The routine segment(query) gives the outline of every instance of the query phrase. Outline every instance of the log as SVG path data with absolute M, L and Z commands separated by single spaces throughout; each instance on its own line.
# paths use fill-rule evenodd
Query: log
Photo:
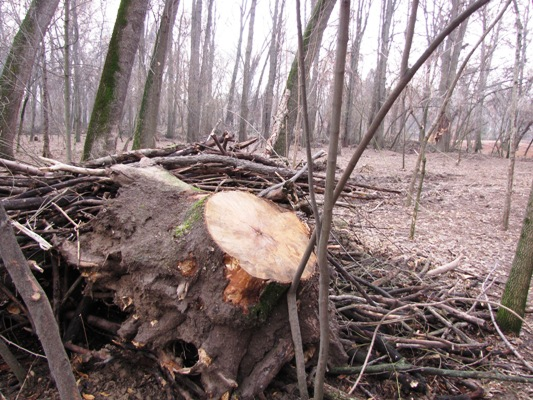
M 80 236 L 80 243 L 64 241 L 55 244 L 70 264 L 77 266 L 94 290 L 111 290 L 114 294 L 114 301 L 129 317 L 122 324 L 118 334 L 138 347 L 167 355 L 161 363 L 172 374 L 199 375 L 205 392 L 209 398 L 219 398 L 229 393 L 238 392 L 242 382 L 244 391 L 239 398 L 251 398 L 261 392 L 268 382 L 264 380 L 254 386 L 253 371 L 277 370 L 287 361 L 287 356 L 273 357 L 280 343 L 291 343 L 283 349 L 284 354 L 293 354 L 285 295 L 309 239 L 309 228 L 292 213 L 269 201 L 245 192 L 223 192 L 211 194 L 192 188 L 159 166 L 140 168 L 117 164 L 111 168 L 110 177 L 121 185 L 117 198 L 107 201 L 102 210 L 91 223 L 92 230 Z M 312 354 L 319 340 L 317 300 L 318 291 L 314 255 L 304 271 L 300 294 L 300 319 L 304 346 Z M 346 359 L 332 323 L 332 365 L 342 364 Z M 175 357 L 175 362 L 168 363 L 169 353 Z

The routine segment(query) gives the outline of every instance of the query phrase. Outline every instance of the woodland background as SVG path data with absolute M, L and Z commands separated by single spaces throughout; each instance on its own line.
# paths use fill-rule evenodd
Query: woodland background
M 215 128 L 235 131 L 241 140 L 255 135 L 266 140 L 270 135 L 274 116 L 285 88 L 296 50 L 294 5 L 284 0 L 260 1 L 174 1 L 177 10 L 168 45 L 161 86 L 159 111 L 151 126 L 145 128 L 158 139 L 166 138 L 175 141 L 193 141 L 203 139 Z M 60 4 L 37 57 L 24 99 L 19 135 L 72 135 L 72 148 L 83 146 L 118 6 L 117 1 L 72 1 Z M 482 139 L 494 139 L 503 155 L 511 137 L 511 103 L 515 39 L 515 18 L 510 7 L 469 61 L 457 84 L 439 127 L 439 148 L 444 151 L 463 146 L 469 151 L 480 151 Z M 390 0 L 381 2 L 353 1 L 341 129 L 342 147 L 357 144 L 393 85 L 397 82 L 402 73 L 401 66 L 410 1 Z M 381 126 L 373 143 L 373 147 L 401 149 L 405 143 L 422 138 L 431 124 L 464 57 L 501 8 L 502 3 L 493 1 L 476 13 L 448 37 L 412 81 L 402 102 L 395 107 Z M 329 11 L 332 16 L 316 29 L 324 33 L 314 41 L 307 57 L 309 114 L 312 141 L 327 142 L 330 125 L 331 90 L 337 13 Z M 152 1 L 149 5 L 138 49 L 135 56 L 120 125 L 120 137 L 126 139 L 133 135 L 164 5 L 162 1 Z M 411 60 L 416 59 L 438 32 L 468 4 L 464 1 L 420 1 L 410 55 Z M 533 118 L 531 95 L 532 86 L 530 32 L 531 1 L 518 1 L 523 32 L 519 78 L 518 122 L 517 139 L 528 138 Z M 5 60 L 10 44 L 28 7 L 25 2 L 7 1 L 0 4 L 0 60 Z M 307 21 L 316 1 L 304 1 L 302 10 Z M 65 29 L 65 3 L 69 10 L 68 33 Z M 332 8 L 336 1 L 328 1 L 324 9 Z M 68 88 L 68 115 L 65 107 L 67 95 Z

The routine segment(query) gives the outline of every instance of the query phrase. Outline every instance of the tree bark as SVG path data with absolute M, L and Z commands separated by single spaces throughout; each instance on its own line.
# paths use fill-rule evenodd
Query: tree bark
M 66 157 L 66 161 L 68 164 L 72 163 L 71 127 L 71 68 L 70 45 L 70 0 L 64 0 L 64 14 L 65 18 L 64 25 L 64 96 L 64 111 L 65 137 Z
M 133 144 L 132 149 L 149 148 L 156 148 L 156 135 L 162 84 L 163 73 L 165 65 L 169 39 L 171 39 L 173 28 L 179 4 L 179 0 L 166 0 L 159 28 L 154 46 L 150 67 L 147 74 L 141 105 L 136 120 Z
M 340 131 L 342 99 L 349 28 L 350 0 L 340 0 L 339 23 L 337 41 L 332 98 L 331 132 L 328 153 L 323 213 L 320 222 L 321 228 L 318 240 L 317 257 L 320 273 L 319 300 L 320 330 L 320 338 L 319 359 L 317 367 L 314 389 L 315 393 L 314 400 L 322 400 L 324 387 L 324 378 L 328 359 L 329 347 L 329 291 L 330 273 L 327 259 L 328 249 L 327 251 L 332 221 L 332 212 L 336 200 L 334 195 L 335 183 L 335 175 L 337 163 L 337 153 Z
M 201 112 L 200 117 L 199 133 L 204 137 L 211 131 L 211 126 L 210 122 L 212 118 L 211 112 L 209 108 L 211 106 L 212 92 L 211 93 L 212 85 L 212 65 L 211 60 L 214 49 L 212 41 L 213 23 L 213 8 L 214 0 L 209 0 L 208 2 L 207 19 L 204 38 L 200 76 L 199 103 Z
M 342 140 L 342 146 L 346 147 L 356 142 L 353 113 L 354 109 L 354 99 L 356 90 L 356 86 L 359 76 L 358 68 L 359 64 L 360 50 L 363 37 L 366 30 L 368 20 L 370 3 L 365 0 L 359 0 L 357 3 L 355 32 L 351 43 L 350 66 L 348 73 L 348 78 L 347 91 L 343 117 L 344 123 L 342 127 L 343 133 L 341 134 Z
M 516 43 L 513 76 L 512 96 L 509 115 L 510 120 L 509 157 L 507 187 L 503 212 L 502 225 L 504 230 L 508 230 L 511 207 L 511 201 L 514 178 L 514 171 L 516 155 L 516 151 L 518 147 L 517 139 L 518 133 L 518 98 L 520 90 L 521 81 L 519 79 L 521 65 L 522 37 L 523 29 L 518 8 L 516 1 L 514 1 L 515 9 Z
M 238 135 L 239 141 L 245 141 L 247 137 L 247 126 L 249 123 L 248 119 L 249 109 L 249 97 L 251 86 L 252 71 L 251 70 L 251 63 L 255 17 L 255 13 L 257 0 L 252 0 L 250 12 L 250 16 L 247 42 L 243 71 L 243 81 L 241 101 L 240 109 L 239 128 Z
M 390 31 L 394 9 L 396 5 L 396 0 L 388 0 L 382 3 L 381 20 L 381 29 L 377 62 L 372 95 L 372 104 L 369 117 L 369 124 L 371 124 L 375 116 L 382 105 L 386 96 L 386 70 L 390 48 L 389 44 L 391 39 Z M 374 148 L 379 149 L 383 148 L 384 144 L 384 124 L 380 124 L 373 140 L 373 144 Z
M 188 95 L 187 126 L 187 142 L 192 142 L 197 141 L 199 136 L 200 120 L 200 46 L 201 36 L 202 14 L 202 4 L 203 0 L 194 0 L 192 8 L 191 25 L 191 52 L 189 66 Z
M 114 151 L 116 147 L 116 139 L 118 138 L 123 109 L 135 56 L 139 43 L 149 0 L 121 0 L 112 36 L 110 42 L 100 82 L 96 96 L 82 156 L 83 160 L 104 156 Z
M 48 81 L 48 76 L 47 67 L 45 46 L 45 42 L 43 40 L 41 49 L 42 67 L 42 77 L 41 94 L 42 102 L 41 107 L 42 111 L 43 137 L 43 148 L 42 153 L 43 157 L 51 158 L 52 154 L 50 149 L 49 126 L 49 106 Z
M 451 84 L 454 80 L 456 75 L 460 53 L 462 49 L 462 43 L 467 28 L 468 20 L 465 20 L 461 26 L 447 38 L 441 57 L 441 78 L 439 84 L 439 93 L 442 98 L 445 98 Z M 440 118 L 438 131 L 436 139 L 439 150 L 446 152 L 450 151 L 452 135 L 450 129 L 452 118 L 446 106 L 443 114 Z M 451 14 L 450 19 L 455 19 L 456 17 L 464 7 L 464 0 L 453 0 L 451 6 Z
M 0 80 L 0 158 L 14 159 L 14 141 L 21 102 L 23 97 L 26 83 L 29 79 L 40 43 L 56 10 L 59 0 L 33 0 L 19 29 L 14 39 L 4 64 Z
M 237 53 L 235 58 L 235 62 L 230 85 L 226 115 L 225 121 L 226 125 L 233 126 L 234 120 L 234 104 L 235 90 L 242 49 L 242 40 L 244 28 L 244 21 L 245 11 L 241 6 L 240 22 L 240 26 L 239 37 L 237 45 Z
M 532 184 L 521 233 L 517 246 L 513 262 L 501 301 L 502 305 L 517 313 L 520 317 L 524 317 L 530 284 L 533 273 L 533 181 Z M 505 331 L 512 332 L 517 335 L 521 332 L 522 320 L 513 314 L 508 310 L 502 307 L 497 311 L 497 324 Z
M 72 24 L 73 36 L 72 53 L 73 57 L 72 61 L 74 86 L 73 87 L 73 126 L 75 142 L 80 144 L 83 125 L 82 114 L 82 89 L 80 65 L 80 41 L 78 17 L 78 10 L 77 12 L 78 5 L 76 0 L 71 0 L 72 7 Z
M 47 358 L 51 373 L 54 378 L 58 391 L 62 400 L 73 399 L 81 399 L 68 357 L 62 343 L 58 327 L 52 309 L 44 291 L 33 275 L 23 254 L 18 244 L 4 207 L 0 201 L 0 252 L 4 265 L 9 273 L 31 316 L 37 334 L 41 342 Z
M 274 88 L 277 69 L 277 64 L 279 48 L 280 36 L 279 28 L 282 18 L 285 1 L 282 0 L 281 10 L 279 10 L 279 0 L 275 0 L 274 13 L 272 20 L 273 25 L 272 26 L 271 41 L 269 49 L 269 71 L 267 84 L 265 90 L 265 97 L 262 116 L 262 129 L 263 137 L 267 138 L 270 130 L 274 92 Z
M 287 99 L 287 101 L 282 101 L 278 106 L 273 127 L 272 133 L 267 142 L 267 153 L 274 152 L 282 156 L 286 156 L 288 152 L 289 144 L 296 122 L 298 110 L 298 92 L 297 88 L 298 78 L 298 56 L 295 56 L 287 80 L 284 92 L 282 97 Z M 319 51 L 323 34 L 336 2 L 336 0 L 319 0 L 314 8 L 311 16 L 305 28 L 303 37 L 304 41 L 304 50 L 306 61 L 306 80 L 309 80 L 310 60 L 313 60 L 315 52 Z

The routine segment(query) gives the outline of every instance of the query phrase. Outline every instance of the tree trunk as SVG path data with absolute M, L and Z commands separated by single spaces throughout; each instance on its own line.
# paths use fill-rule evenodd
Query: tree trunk
M 200 72 L 200 76 L 199 103 L 201 112 L 200 117 L 199 133 L 204 137 L 211 131 L 210 121 L 212 117 L 209 108 L 211 104 L 212 93 L 211 91 L 212 71 L 211 56 L 214 51 L 214 47 L 212 47 L 213 15 L 213 8 L 214 0 L 208 0 L 208 6 L 207 19 L 205 31 L 202 55 L 202 60 Z
M 42 100 L 41 109 L 42 109 L 43 147 L 42 155 L 47 158 L 51 158 L 52 154 L 50 149 L 49 126 L 49 105 L 48 82 L 48 78 L 46 57 L 45 44 L 44 39 L 42 42 L 41 56 L 42 60 L 42 75 L 41 96 Z
M 328 250 L 328 245 L 332 223 L 332 212 L 336 201 L 334 193 L 336 179 L 335 174 L 337 166 L 337 152 L 340 133 L 342 99 L 349 28 L 350 0 L 341 0 L 340 4 L 336 54 L 334 72 L 334 78 L 332 94 L 332 110 L 331 121 L 332 125 L 328 152 L 323 212 L 320 222 L 320 232 L 317 245 L 317 259 L 320 271 L 319 302 L 320 326 L 320 350 L 314 387 L 315 391 L 314 399 L 323 400 L 324 381 L 330 345 L 329 338 L 329 291 L 330 273 L 327 260 Z
M 169 61 L 167 71 L 167 82 L 166 86 L 167 90 L 167 120 L 165 138 L 171 139 L 175 137 L 177 112 L 176 95 L 177 81 L 176 72 L 178 71 L 179 55 L 174 52 L 174 44 L 171 42 L 168 50 L 170 55 L 168 55 Z M 178 37 L 178 44 L 179 42 L 179 35 Z M 181 29 L 181 22 L 180 27 Z
M 483 116 L 485 94 L 488 76 L 492 62 L 492 58 L 499 38 L 500 28 L 495 29 L 489 44 L 485 42 L 481 43 L 480 57 L 479 78 L 477 88 L 477 97 L 480 99 L 476 109 L 476 117 L 475 119 L 477 126 L 475 130 L 475 140 L 474 151 L 479 153 L 482 149 L 482 142 L 483 132 L 485 131 L 484 114 Z M 482 19 L 483 29 L 486 30 L 487 20 L 487 11 L 485 8 L 482 13 Z
M 209 398 L 218 398 L 238 387 L 243 397 L 250 399 L 265 388 L 259 387 L 256 374 L 269 360 L 268 354 L 279 350 L 280 341 L 290 341 L 286 302 L 282 295 L 288 287 L 309 239 L 309 230 L 295 215 L 266 200 L 244 192 L 221 192 L 211 195 L 192 188 L 159 167 L 136 168 L 124 165 L 112 166 L 113 178 L 122 185 L 119 196 L 108 203 L 92 224 L 93 231 L 80 237 L 80 259 L 76 242 L 64 242 L 60 244 L 61 251 L 72 264 L 80 266 L 82 274 L 92 281 L 94 290 L 112 290 L 116 302 L 130 317 L 123 323 L 119 333 L 123 338 L 158 354 L 162 362 L 165 356 L 180 357 L 171 350 L 187 347 L 193 352 L 193 361 L 181 358 L 185 364 L 165 365 L 175 374 L 198 374 Z M 310 348 L 316 346 L 319 339 L 316 306 L 317 290 L 314 255 L 306 267 L 300 306 L 304 344 Z M 273 368 L 279 370 L 286 361 L 283 357 Z M 342 353 L 336 352 L 337 362 L 344 360 Z
M 77 10 L 78 5 L 76 0 L 71 0 L 72 7 L 73 41 L 72 47 L 73 53 L 73 75 L 74 81 L 73 94 L 74 98 L 73 103 L 73 114 L 74 112 L 73 123 L 74 135 L 76 143 L 80 143 L 83 125 L 82 114 L 82 86 L 81 79 L 79 47 L 80 47 L 79 28 Z
M 191 23 L 191 52 L 189 66 L 188 95 L 187 126 L 187 142 L 193 142 L 197 140 L 199 135 L 200 121 L 200 46 L 201 36 L 202 14 L 202 4 L 203 0 L 193 0 Z
M 152 55 L 150 66 L 146 79 L 143 96 L 136 121 L 133 144 L 132 149 L 149 148 L 156 148 L 156 135 L 160 101 L 162 81 L 168 47 L 169 38 L 171 38 L 173 28 L 179 4 L 179 0 L 166 0 Z
M 419 0 L 411 0 L 410 12 L 406 28 L 404 48 L 402 54 L 402 58 L 399 75 L 400 78 L 404 76 L 408 69 L 409 57 L 412 44 L 417 17 Z M 408 116 L 408 113 L 406 109 L 406 90 L 402 94 L 400 103 L 395 105 L 392 114 L 392 120 L 390 132 L 396 138 L 404 133 L 402 142 L 405 143 L 405 138 L 406 124 Z M 398 115 L 400 115 L 399 126 L 398 132 L 397 134 L 396 127 Z M 402 169 L 406 163 L 404 157 L 402 157 Z M 391 146 L 394 147 L 394 140 Z
M 251 69 L 251 61 L 253 42 L 253 38 L 255 19 L 255 13 L 257 0 L 252 0 L 250 14 L 249 26 L 243 71 L 243 83 L 241 100 L 238 137 L 239 141 L 245 141 L 247 137 L 246 131 L 247 131 L 249 108 L 249 104 L 248 104 L 251 85 L 252 72 Z
M 346 147 L 355 143 L 355 133 L 353 113 L 354 109 L 354 100 L 359 73 L 358 69 L 361 45 L 364 34 L 366 30 L 369 13 L 369 9 L 370 3 L 365 0 L 359 0 L 357 4 L 355 33 L 351 43 L 350 66 L 347 75 L 348 78 L 346 99 L 343 118 L 344 122 L 342 127 L 343 131 L 341 135 L 342 139 L 342 146 Z
M 298 92 L 297 88 L 298 78 L 297 56 L 295 56 L 287 80 L 283 96 L 287 101 L 282 101 L 278 106 L 271 136 L 267 142 L 267 153 L 274 152 L 285 157 L 288 152 L 289 144 L 295 126 L 298 109 Z M 306 62 L 306 79 L 308 82 L 311 61 L 314 59 L 314 55 L 320 48 L 323 33 L 337 0 L 319 0 L 314 8 L 311 16 L 306 26 L 303 37 L 304 41 L 304 50 Z
M 119 134 L 120 124 L 132 69 L 141 35 L 149 0 L 121 0 L 113 32 L 109 46 L 89 125 L 82 158 L 86 160 L 103 156 L 113 152 L 116 148 L 116 140 Z
M 371 124 L 375 116 L 382 105 L 385 99 L 387 65 L 390 48 L 389 44 L 391 39 L 390 31 L 396 0 L 388 0 L 382 3 L 380 43 L 377 62 L 372 99 L 372 103 L 369 119 L 369 124 Z M 373 143 L 374 148 L 381 149 L 384 145 L 384 124 L 382 123 L 379 127 L 374 138 Z
M 509 308 L 521 317 L 524 317 L 530 284 L 533 273 L 533 181 L 521 233 L 512 266 L 501 301 L 502 305 Z M 504 308 L 500 308 L 497 313 L 497 324 L 505 331 L 512 332 L 518 335 L 520 333 L 523 321 Z
M 439 84 L 439 93 L 441 98 L 445 98 L 451 84 L 455 79 L 460 53 L 462 49 L 462 43 L 467 28 L 468 20 L 466 20 L 460 27 L 447 38 L 443 52 L 441 56 L 441 78 Z M 452 118 L 449 114 L 447 106 L 439 124 L 439 130 L 436 138 L 438 147 L 440 151 L 447 152 L 451 150 L 451 144 L 452 134 L 449 128 Z M 458 14 L 463 10 L 465 1 L 461 0 L 453 0 L 451 6 L 452 7 L 450 19 L 455 19 Z
M 515 9 L 516 43 L 513 77 L 512 95 L 509 116 L 510 120 L 509 155 L 509 159 L 507 187 L 503 212 L 502 225 L 504 230 L 508 230 L 511 207 L 511 201 L 514 177 L 514 172 L 516 153 L 518 146 L 517 138 L 518 134 L 518 98 L 520 91 L 521 80 L 519 80 L 521 65 L 522 40 L 523 28 L 520 18 L 519 11 L 515 1 L 514 3 Z
M 64 13 L 65 17 L 64 26 L 64 97 L 64 114 L 66 157 L 66 161 L 68 164 L 72 163 L 71 127 L 71 71 L 70 48 L 70 0 L 64 0 Z
M 283 14 L 283 9 L 285 4 L 285 0 L 282 0 L 281 11 L 279 11 L 279 0 L 275 0 L 274 10 L 274 14 L 272 18 L 272 26 L 271 41 L 269 49 L 269 71 L 267 84 L 265 90 L 265 97 L 262 116 L 262 129 L 263 137 L 267 139 L 270 129 L 271 119 L 272 113 L 275 81 L 277 69 L 277 64 L 280 38 L 279 25 L 280 27 Z
M 14 143 L 21 102 L 24 94 L 25 86 L 29 79 L 40 43 L 56 10 L 59 0 L 33 0 L 25 17 L 20 26 L 19 30 L 14 39 L 4 64 L 0 80 L 0 158 L 14 159 Z
M 245 11 L 241 6 L 240 22 L 240 26 L 239 37 L 237 47 L 237 53 L 235 58 L 235 62 L 229 91 L 227 109 L 225 123 L 229 126 L 233 126 L 234 120 L 234 102 L 236 82 L 237 78 L 241 55 L 242 49 L 242 40 L 244 28 L 244 21 Z

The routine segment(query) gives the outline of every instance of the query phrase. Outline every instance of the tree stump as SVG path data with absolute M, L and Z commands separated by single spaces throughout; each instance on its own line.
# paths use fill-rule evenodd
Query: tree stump
M 293 357 L 293 351 L 286 303 L 284 294 L 288 288 L 309 239 L 309 229 L 295 214 L 246 192 L 224 192 L 210 194 L 194 189 L 159 167 L 138 168 L 118 165 L 112 168 L 112 177 L 121 184 L 118 196 L 109 202 L 92 223 L 92 231 L 82 235 L 79 243 L 64 241 L 58 246 L 68 261 L 78 267 L 94 291 L 100 290 L 113 291 L 115 303 L 130 316 L 122 324 L 119 335 L 137 346 L 146 348 L 158 355 L 161 365 L 173 374 L 199 374 L 202 385 L 208 398 L 219 398 L 229 392 L 239 393 L 240 398 L 251 398 L 265 388 L 277 371 Z M 306 266 L 300 291 L 300 320 L 304 346 L 312 354 L 319 341 L 317 298 L 318 289 L 313 255 Z M 346 360 L 333 326 L 333 355 L 340 364 Z M 270 370 L 270 375 L 261 372 L 266 369 Z

